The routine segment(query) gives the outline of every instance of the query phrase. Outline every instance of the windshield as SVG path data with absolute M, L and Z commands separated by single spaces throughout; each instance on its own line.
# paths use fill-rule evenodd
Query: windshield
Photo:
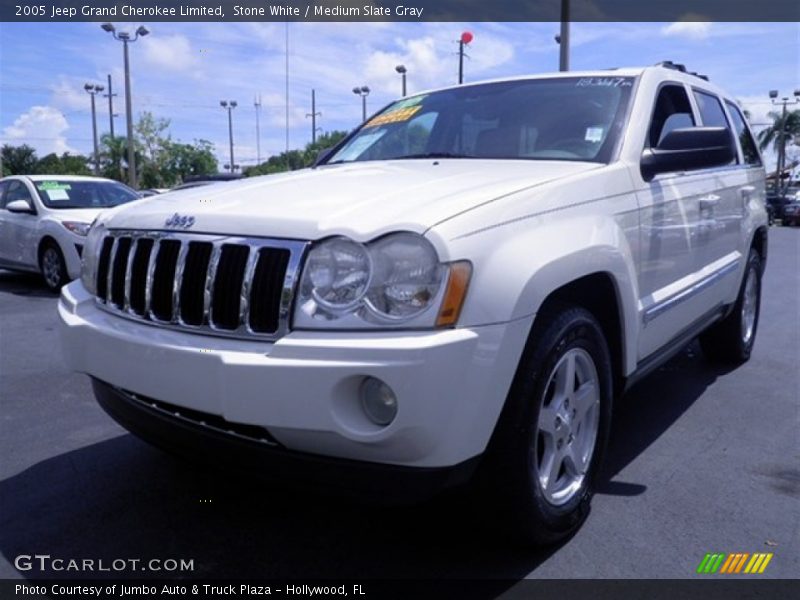
M 112 181 L 81 181 L 52 179 L 54 180 L 36 181 L 35 186 L 45 206 L 56 209 L 107 208 L 119 205 L 139 198 L 138 194 L 130 188 L 120 183 Z
M 413 158 L 466 158 L 560 160 L 606 162 L 610 160 L 622 127 L 634 80 L 629 77 L 573 77 L 502 82 L 460 87 L 408 98 L 395 102 L 363 125 L 326 163 Z

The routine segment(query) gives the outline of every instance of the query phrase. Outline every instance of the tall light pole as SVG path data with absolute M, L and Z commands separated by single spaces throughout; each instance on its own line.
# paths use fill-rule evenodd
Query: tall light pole
M 474 37 L 472 33 L 468 31 L 464 31 L 461 35 L 459 39 L 459 58 L 458 81 L 459 85 L 463 83 L 463 67 L 465 52 L 465 47 L 473 41 Z
M 108 98 L 109 114 L 110 135 L 112 142 L 115 136 L 114 131 L 114 120 L 115 116 L 113 108 L 113 97 L 117 96 L 112 91 L 112 81 L 111 76 L 109 73 L 107 76 L 108 89 L 108 93 L 103 95 L 103 96 Z
M 559 45 L 559 71 L 564 72 L 569 71 L 570 67 L 569 62 L 570 28 L 570 13 L 569 0 L 561 0 L 561 17 L 560 34 L 556 36 L 555 40 Z
M 363 86 L 359 87 L 354 87 L 352 91 L 355 94 L 360 96 L 362 100 L 362 122 L 366 121 L 367 114 L 367 110 L 366 99 L 370 92 L 370 88 L 367 86 Z
M 257 153 L 257 165 L 261 165 L 260 144 L 260 118 L 261 98 L 260 94 L 254 98 L 254 104 L 256 116 L 256 131 Z
M 795 99 L 791 102 L 787 96 L 778 101 L 779 94 L 778 90 L 770 90 L 769 96 L 773 105 L 782 105 L 782 110 L 781 119 L 779 127 L 778 152 L 776 174 L 776 190 L 780 195 L 785 193 L 782 177 L 785 166 L 786 159 L 785 155 L 786 137 L 787 105 L 800 103 L 800 89 L 796 89 L 794 92 Z
M 85 83 L 84 87 L 85 91 L 90 95 L 91 99 L 92 126 L 94 154 L 94 172 L 95 176 L 98 176 L 100 171 L 99 164 L 99 156 L 97 132 L 96 113 L 95 97 L 97 93 L 102 92 L 105 88 L 101 85 Z
M 306 118 L 311 117 L 312 121 L 312 144 L 316 144 L 316 134 L 317 130 L 316 121 L 317 116 L 321 116 L 321 112 L 316 111 L 315 93 L 315 89 L 311 89 L 311 113 L 305 114 Z
M 137 175 L 135 161 L 131 91 L 129 53 L 128 46 L 129 42 L 135 42 L 139 37 L 143 37 L 149 34 L 149 31 L 143 26 L 138 27 L 133 36 L 126 32 L 117 32 L 113 24 L 109 23 L 105 23 L 100 26 L 105 31 L 111 33 L 116 40 L 123 42 L 125 82 L 126 111 L 127 129 L 127 146 L 129 177 L 129 183 L 132 188 L 137 189 Z
M 238 103 L 234 100 L 229 101 L 223 100 L 219 103 L 228 113 L 229 136 L 230 158 L 231 173 L 233 173 L 236 166 L 234 160 L 234 146 L 232 128 L 232 110 L 237 107 Z
M 405 66 L 401 64 L 395 67 L 396 72 L 400 74 L 402 79 L 402 95 L 404 98 L 407 94 L 407 86 L 406 84 L 407 70 Z

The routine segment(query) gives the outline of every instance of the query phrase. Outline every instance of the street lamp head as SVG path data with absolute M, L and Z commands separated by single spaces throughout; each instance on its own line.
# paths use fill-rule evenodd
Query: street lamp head
M 402 65 L 397 65 L 395 68 L 396 72 L 400 74 L 404 74 L 408 71 L 407 70 L 405 66 L 401 64 Z
M 796 97 L 800 98 L 800 87 L 799 89 L 795 89 L 793 93 L 795 97 Z
M 116 33 L 117 38 L 122 40 L 126 40 L 126 41 L 130 39 L 130 34 L 126 32 L 121 32 L 117 34 Z
M 362 86 L 360 89 L 362 93 L 366 94 L 365 95 L 370 93 L 370 88 L 367 86 Z
M 236 102 L 235 100 L 230 102 L 230 106 L 233 108 L 237 107 L 238 105 L 237 100 Z
M 778 90 L 770 90 L 769 93 L 769 97 L 772 99 L 776 99 L 778 96 Z
M 228 102 L 223 100 L 221 101 L 220 102 L 220 106 L 224 108 L 226 108 L 228 106 Z
M 100 92 L 104 91 L 105 87 L 101 85 L 95 85 L 95 88 L 96 92 Z
M 103 23 L 101 26 L 102 29 L 107 32 L 112 33 L 115 31 L 115 26 L 111 23 L 106 22 L 108 23 Z
M 95 87 L 91 84 L 87 83 L 84 85 L 84 89 L 88 92 L 91 92 L 94 88 Z
M 353 91 L 354 94 L 360 95 L 361 91 L 361 88 L 359 87 L 354 87 L 352 91 Z
M 143 26 L 137 27 L 136 34 L 139 36 L 143 37 L 149 34 L 150 33 L 148 29 Z

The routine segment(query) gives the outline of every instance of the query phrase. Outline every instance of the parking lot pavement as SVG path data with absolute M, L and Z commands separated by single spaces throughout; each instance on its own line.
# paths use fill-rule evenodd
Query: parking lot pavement
M 774 557 L 762 577 L 800 577 L 800 401 L 798 304 L 800 229 L 772 228 L 759 334 L 751 362 L 732 371 L 709 366 L 696 344 L 640 384 L 618 404 L 606 473 L 587 524 L 562 547 L 533 551 L 509 546 L 483 530 L 481 507 L 464 495 L 448 496 L 417 507 L 386 507 L 258 486 L 248 478 L 238 478 L 181 462 L 137 440 L 113 423 L 94 402 L 87 379 L 65 370 L 56 334 L 56 300 L 34 276 L 0 273 L 0 578 L 26 576 L 12 566 L 18 554 L 44 553 L 63 558 L 193 558 L 194 576 L 299 578 L 480 577 L 504 579 L 503 590 L 521 578 L 624 577 L 697 578 L 694 571 L 706 552 L 774 552 Z

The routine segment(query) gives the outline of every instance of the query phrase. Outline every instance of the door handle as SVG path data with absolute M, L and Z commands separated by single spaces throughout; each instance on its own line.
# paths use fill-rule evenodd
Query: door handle
M 709 194 L 709 195 L 699 198 L 699 206 L 701 210 L 711 208 L 715 206 L 719 201 L 721 197 L 715 194 Z

